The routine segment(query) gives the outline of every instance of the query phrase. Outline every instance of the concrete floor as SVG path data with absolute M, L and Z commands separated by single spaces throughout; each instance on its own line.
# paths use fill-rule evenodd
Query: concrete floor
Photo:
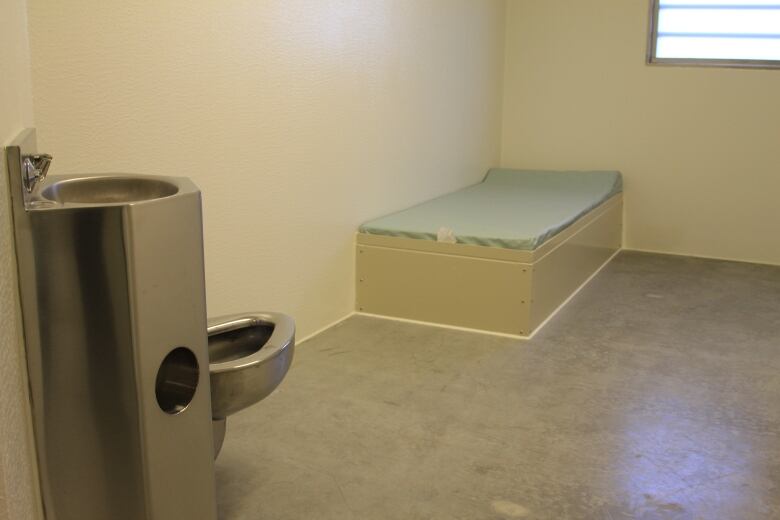
M 230 419 L 224 449 L 218 460 L 218 493 L 221 519 L 557 519 L 713 519 L 740 520 L 780 518 L 780 268 L 624 252 L 584 289 L 535 339 L 527 342 L 356 316 L 299 347 L 291 372 L 279 391 L 260 404 Z

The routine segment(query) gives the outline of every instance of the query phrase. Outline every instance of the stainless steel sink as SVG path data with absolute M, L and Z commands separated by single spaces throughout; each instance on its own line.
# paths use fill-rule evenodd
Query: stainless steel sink
M 119 174 L 70 177 L 51 177 L 38 194 L 38 198 L 62 204 L 121 204 L 165 198 L 177 194 L 179 190 L 178 186 L 172 182 L 144 176 Z

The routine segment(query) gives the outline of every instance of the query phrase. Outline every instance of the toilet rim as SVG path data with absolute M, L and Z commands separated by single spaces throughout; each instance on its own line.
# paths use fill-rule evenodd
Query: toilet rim
M 229 315 L 208 319 L 207 333 L 209 337 L 223 333 L 264 324 L 272 324 L 274 328 L 268 341 L 257 351 L 250 355 L 230 361 L 209 364 L 209 372 L 214 373 L 237 370 L 261 364 L 283 353 L 294 342 L 295 327 L 294 320 L 290 317 L 281 313 L 269 312 L 254 312 Z

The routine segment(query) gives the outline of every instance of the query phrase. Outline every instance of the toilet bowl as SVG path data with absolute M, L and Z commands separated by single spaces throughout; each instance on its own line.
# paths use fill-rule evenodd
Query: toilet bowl
M 208 342 L 212 413 L 214 436 L 214 456 L 216 457 L 221 449 L 225 434 L 227 417 L 260 401 L 273 392 L 285 377 L 293 358 L 295 338 L 295 326 L 292 318 L 281 313 L 261 312 L 238 314 L 208 319 Z

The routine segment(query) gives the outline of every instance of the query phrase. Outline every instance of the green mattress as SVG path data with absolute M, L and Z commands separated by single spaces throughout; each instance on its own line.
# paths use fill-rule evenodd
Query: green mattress
M 445 236 L 454 237 L 458 243 L 521 250 L 533 250 L 569 226 L 582 216 L 622 190 L 622 176 L 617 171 L 550 171 L 491 169 L 481 183 L 401 211 L 368 222 L 359 227 L 362 233 L 437 241 L 441 232 Z

